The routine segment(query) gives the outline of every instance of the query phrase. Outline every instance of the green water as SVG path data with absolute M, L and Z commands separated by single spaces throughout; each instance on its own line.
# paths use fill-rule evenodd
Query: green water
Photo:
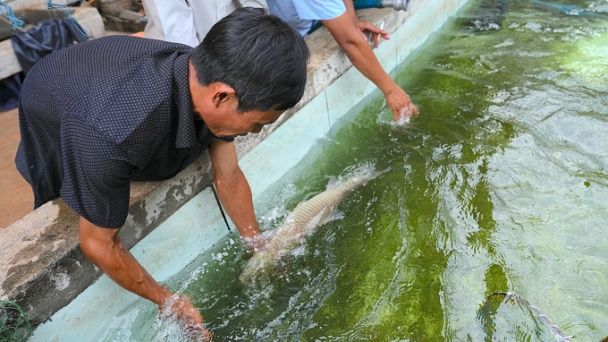
M 604 1 L 557 1 L 550 3 L 509 0 L 473 2 L 395 73 L 395 79 L 410 95 L 422 113 L 403 126 L 394 126 L 378 92 L 340 121 L 300 167 L 284 177 L 255 207 L 265 230 L 277 227 L 298 202 L 322 191 L 331 176 L 344 177 L 361 163 L 386 172 L 348 197 L 340 207 L 345 217 L 321 227 L 289 261 L 291 265 L 257 284 L 241 285 L 237 279 L 249 255 L 234 234 L 174 278 L 170 285 L 192 297 L 217 341 L 558 341 L 558 335 L 526 305 L 486 298 L 494 292 L 513 291 L 537 308 L 574 341 L 597 341 L 608 335 L 608 149 L 608 3 Z M 101 340 L 177 340 L 175 332 L 155 320 L 155 307 L 143 305 L 115 318 L 111 332 Z

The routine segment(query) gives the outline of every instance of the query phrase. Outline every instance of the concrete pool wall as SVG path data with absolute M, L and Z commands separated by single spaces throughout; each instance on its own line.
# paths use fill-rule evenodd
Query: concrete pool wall
M 31 338 L 32 341 L 85 341 L 98 334 L 108 319 L 132 304 L 137 297 L 114 284 L 83 256 L 78 246 L 77 217 L 60 199 L 46 204 L 26 217 L 0 232 L 0 251 L 4 257 L 0 260 L 0 298 L 13 300 L 22 306 L 35 325 L 39 325 Z M 321 29 L 306 38 L 312 53 L 309 67 L 307 88 L 303 99 L 297 107 L 284 115 L 278 123 L 264 129 L 260 134 L 237 139 L 237 147 L 241 166 L 251 185 L 254 199 L 300 161 L 315 143 L 328 132 L 333 123 L 374 90 L 375 86 L 354 69 L 326 30 Z M 165 281 L 228 233 L 210 186 L 212 176 L 207 155 L 174 178 L 163 182 L 133 183 L 130 213 L 121 235 L 125 244 L 150 273 L 159 281 Z M 391 33 L 391 39 L 383 42 L 375 52 L 385 69 L 391 71 L 464 4 L 467 0 L 420 0 L 413 3 L 409 12 L 396 12 L 389 9 L 359 11 L 360 16 L 377 24 L 384 21 L 384 28 Z

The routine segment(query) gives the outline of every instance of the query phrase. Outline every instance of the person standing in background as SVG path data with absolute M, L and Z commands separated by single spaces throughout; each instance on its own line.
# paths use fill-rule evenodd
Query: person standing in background
M 218 21 L 240 7 L 250 7 L 267 9 L 268 7 L 265 0 L 146 0 L 142 0 L 145 12 L 148 19 L 148 23 L 145 28 L 144 33 L 145 38 L 159 39 L 184 44 L 193 47 L 197 46 L 203 39 L 212 26 Z
M 372 32 L 372 36 L 380 36 L 384 39 L 389 39 L 388 33 L 376 27 L 371 22 L 358 19 L 352 0 L 267 0 L 270 13 L 279 17 L 287 22 L 303 36 L 309 34 L 315 21 L 320 21 L 328 30 L 354 66 L 383 92 L 388 106 L 392 111 L 394 119 L 397 122 L 419 112 L 403 89 L 400 88 L 384 70 L 372 50 L 364 33 L 366 31 Z

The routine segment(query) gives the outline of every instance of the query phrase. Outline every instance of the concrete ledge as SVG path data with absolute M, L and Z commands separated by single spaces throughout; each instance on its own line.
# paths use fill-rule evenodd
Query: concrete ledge
M 0 260 L 0 298 L 16 301 L 26 312 L 35 326 L 45 321 L 58 310 L 66 305 L 100 276 L 100 272 L 82 255 L 78 242 L 77 215 L 58 198 L 45 205 L 9 227 L 0 231 L 0 253 L 4 256 Z M 212 175 L 208 155 L 204 156 L 173 179 L 161 182 L 132 183 L 130 214 L 120 233 L 125 245 L 130 248 L 152 231 L 189 200 L 211 185 Z M 329 128 L 332 118 L 330 108 L 340 100 L 337 95 L 325 94 L 326 88 L 351 68 L 351 64 L 326 29 L 322 28 L 306 38 L 312 53 L 308 71 L 307 87 L 302 101 L 292 110 L 283 115 L 279 122 L 263 129 L 262 133 L 237 139 L 236 143 L 239 159 L 248 159 L 244 164 L 261 163 L 251 151 L 291 118 L 301 108 L 307 105 L 322 106 L 323 115 L 319 118 Z M 414 4 L 410 12 L 396 12 L 390 9 L 358 11 L 361 18 L 377 23 L 384 20 L 384 28 L 392 33 L 431 3 L 435 4 L 433 14 L 441 16 L 444 10 L 442 0 L 425 0 Z M 391 70 L 397 64 L 397 55 L 415 48 L 435 29 L 442 25 L 445 18 L 440 18 L 433 28 L 426 26 L 430 31 L 424 32 L 415 45 L 409 40 L 393 36 L 384 49 L 378 49 L 377 54 L 389 53 L 392 57 L 380 59 L 387 70 Z M 360 86 L 366 89 L 374 88 L 370 81 Z M 428 16 L 420 20 L 430 21 Z
M 0 273 L 0 298 L 13 300 L 23 308 L 34 325 L 41 323 L 77 296 L 100 276 L 101 272 L 85 258 L 79 247 L 77 214 L 59 198 L 47 203 L 7 228 L 0 230 Z M 132 183 L 129 216 L 119 235 L 126 247 L 130 248 L 147 235 L 191 198 L 212 183 L 211 167 L 207 154 L 174 178 L 161 182 L 145 182 Z

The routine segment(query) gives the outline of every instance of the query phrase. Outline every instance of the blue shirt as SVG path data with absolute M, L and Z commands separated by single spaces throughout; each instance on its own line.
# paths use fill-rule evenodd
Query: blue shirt
M 195 121 L 188 84 L 188 65 L 191 48 L 184 45 L 155 40 L 124 36 L 111 36 L 94 40 L 57 51 L 39 61 L 26 76 L 20 94 L 19 119 L 22 138 L 16 158 L 17 168 L 34 190 L 35 208 L 58 196 L 80 215 L 97 226 L 119 229 L 124 223 L 129 210 L 130 181 L 160 180 L 172 177 L 196 160 L 209 145 L 213 135 L 202 121 Z
M 346 8 L 342 0 L 267 0 L 270 13 L 279 17 L 284 20 L 300 32 L 301 36 L 306 36 L 310 30 L 314 21 L 334 19 L 346 12 Z

